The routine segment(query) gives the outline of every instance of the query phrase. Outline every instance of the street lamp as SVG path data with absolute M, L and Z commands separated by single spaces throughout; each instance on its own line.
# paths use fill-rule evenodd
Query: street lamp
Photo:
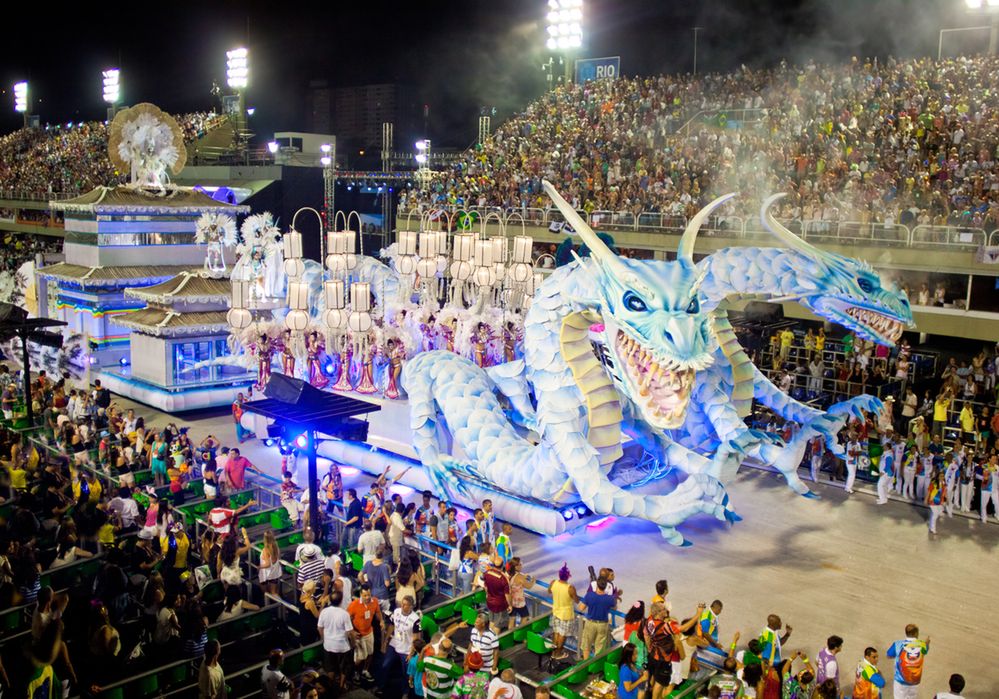
M 564 56 L 566 82 L 568 82 L 570 74 L 570 67 L 569 54 L 574 50 L 579 49 L 582 45 L 583 0 L 548 0 L 549 11 L 546 16 L 547 48 L 554 52 L 561 52 Z

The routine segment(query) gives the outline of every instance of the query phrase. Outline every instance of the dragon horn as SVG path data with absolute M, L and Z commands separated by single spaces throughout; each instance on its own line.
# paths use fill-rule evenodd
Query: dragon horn
M 693 262 L 693 254 L 696 238 L 700 228 L 704 222 L 712 212 L 716 208 L 728 200 L 736 196 L 738 193 L 730 193 L 721 196 L 715 199 L 699 211 L 689 222 L 682 236 L 678 245 L 677 255 L 678 259 L 686 259 Z
M 611 269 L 615 277 L 622 278 L 628 271 L 618 258 L 563 198 L 548 181 L 543 180 L 542 184 L 546 192 L 567 221 L 579 236 L 590 251 L 591 256 L 598 261 L 601 265 Z
M 770 196 L 762 203 L 760 215 L 762 222 L 767 229 L 790 248 L 798 251 L 814 259 L 828 261 L 830 257 L 828 253 L 813 246 L 796 235 L 780 223 L 770 211 L 773 204 L 787 195 L 784 193 L 778 193 Z

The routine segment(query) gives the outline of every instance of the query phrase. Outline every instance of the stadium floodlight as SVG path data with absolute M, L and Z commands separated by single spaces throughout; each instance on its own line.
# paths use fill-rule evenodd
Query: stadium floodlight
M 548 37 L 545 45 L 552 51 L 575 49 L 582 45 L 582 36 L 583 4 L 582 0 L 548 0 L 549 11 L 546 16 L 547 23 L 546 30 Z
M 255 108 L 251 107 L 246 109 L 246 112 L 248 116 L 252 116 L 255 112 Z
M 14 98 L 15 104 L 15 111 L 21 113 L 27 113 L 28 109 L 28 84 L 25 80 L 17 83 L 13 87 Z
M 332 158 L 327 155 L 323 155 L 320 159 L 321 164 L 325 167 L 331 166 L 332 162 Z
M 247 87 L 248 83 L 248 49 L 242 47 L 227 51 L 227 86 L 237 89 L 242 89 Z
M 416 162 L 423 166 L 427 161 L 427 157 L 425 153 L 418 153 L 415 157 Z
M 427 142 L 424 140 L 420 140 L 415 143 L 416 150 L 421 151 L 425 151 L 428 146 Z
M 321 152 L 325 154 L 329 154 L 331 152 L 332 148 L 331 144 L 322 144 L 320 147 Z
M 120 70 L 115 68 L 102 71 L 103 81 L 103 97 L 104 101 L 113 104 L 117 103 L 120 97 Z
M 267 147 L 268 151 L 272 154 L 276 154 L 279 149 L 279 145 L 276 141 L 272 141 L 267 143 Z

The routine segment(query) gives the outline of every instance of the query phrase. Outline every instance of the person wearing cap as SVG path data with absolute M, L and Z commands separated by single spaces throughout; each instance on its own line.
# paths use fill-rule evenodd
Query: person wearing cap
M 182 522 L 175 522 L 160 538 L 160 551 L 164 558 L 164 575 L 167 580 L 169 589 L 176 589 L 176 585 L 180 582 L 180 575 L 187 570 L 188 556 L 190 549 L 190 542 Z
M 149 529 L 143 528 L 138 532 L 136 544 L 131 553 L 131 559 L 132 567 L 138 571 L 143 575 L 148 576 L 162 559 L 162 554 L 154 548 L 152 542 L 154 538 L 154 531 Z
M 489 672 L 483 670 L 483 656 L 478 652 L 473 650 L 465 655 L 464 673 L 455 684 L 451 696 L 455 697 L 468 697 L 472 698 L 485 697 L 491 678 Z

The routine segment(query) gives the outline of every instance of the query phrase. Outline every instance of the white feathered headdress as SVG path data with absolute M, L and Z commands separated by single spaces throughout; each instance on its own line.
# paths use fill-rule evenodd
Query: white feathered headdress
M 225 247 L 231 247 L 236 244 L 238 236 L 236 222 L 231 216 L 223 213 L 213 213 L 209 212 L 201 215 L 196 222 L 196 242 L 201 244 L 215 242 L 219 242 Z
M 183 134 L 175 119 L 152 104 L 142 103 L 117 113 L 110 127 L 109 144 L 109 156 L 113 164 L 122 172 L 130 171 L 132 184 L 166 185 L 168 171 L 174 174 L 179 173 L 186 162 L 187 152 L 183 142 Z
M 272 214 L 266 211 L 259 214 L 256 214 L 246 217 L 241 227 L 241 231 L 245 244 L 251 248 L 255 246 L 267 244 L 266 237 L 277 231 Z

